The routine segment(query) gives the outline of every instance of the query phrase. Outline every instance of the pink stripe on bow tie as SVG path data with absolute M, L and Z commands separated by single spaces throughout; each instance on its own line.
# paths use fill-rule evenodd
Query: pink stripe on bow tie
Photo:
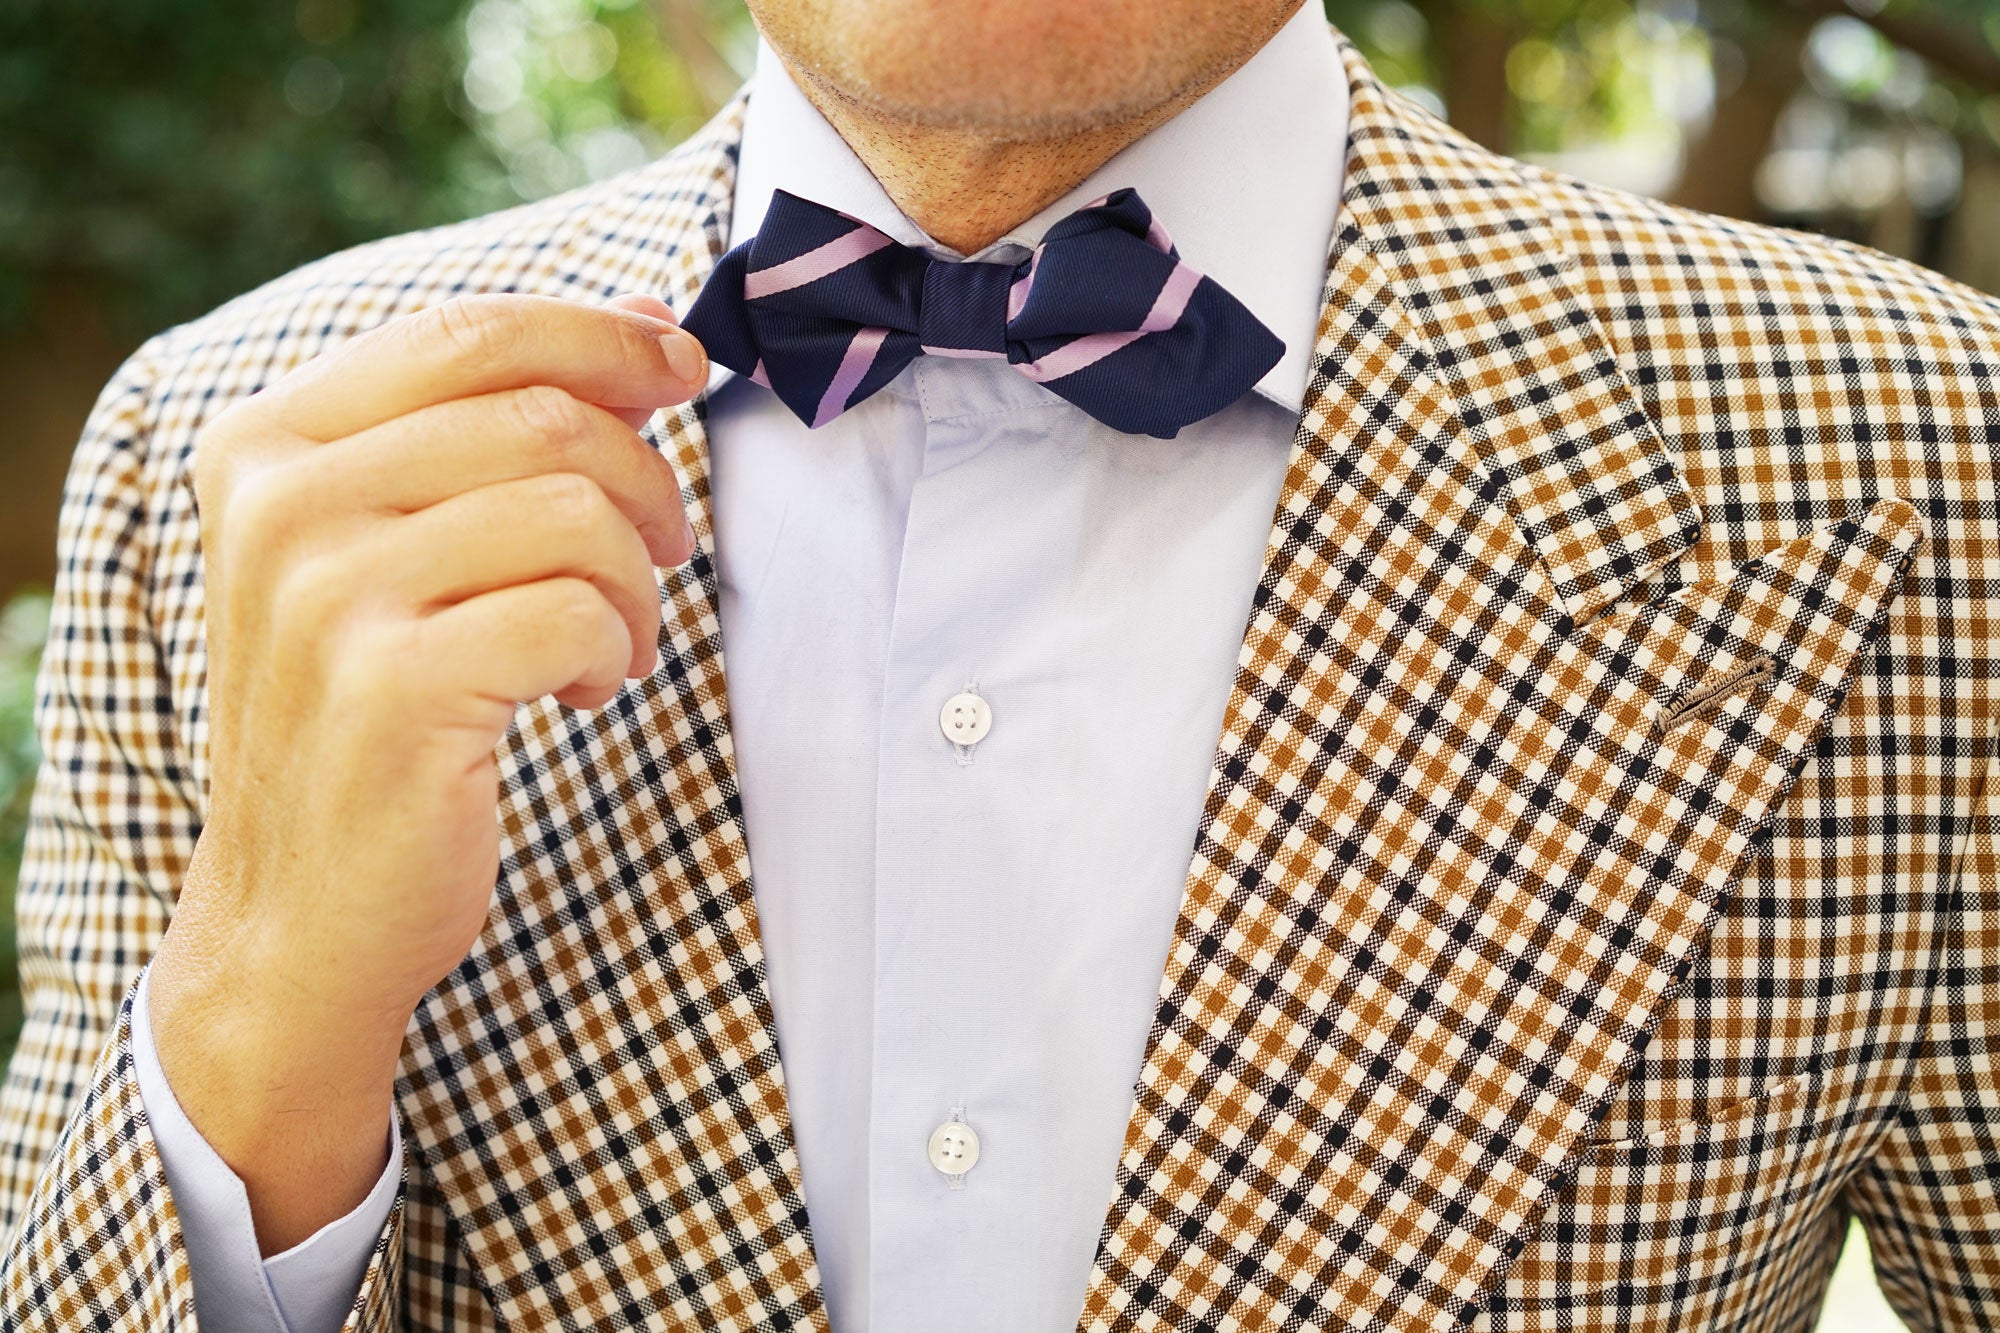
M 769 268 L 745 273 L 743 291 L 745 300 L 756 300 L 816 281 L 892 244 L 891 238 L 876 229 L 864 225 L 807 253 Z
M 1010 287 L 1006 320 L 1009 324 L 1018 317 L 1027 300 L 1043 251 L 1042 246 L 1037 246 L 1030 257 L 1028 272 L 1015 281 Z
M 864 327 L 855 333 L 832 380 L 818 405 L 812 425 L 815 429 L 829 422 L 846 409 L 849 396 L 860 383 L 873 363 L 890 330 L 882 327 Z
M 1183 262 L 1177 264 L 1138 330 L 1099 333 L 1082 336 L 1032 362 L 1018 363 L 1015 368 L 1031 380 L 1044 382 L 1080 371 L 1147 334 L 1161 332 L 1173 327 L 1180 318 L 1202 278 L 1201 274 Z

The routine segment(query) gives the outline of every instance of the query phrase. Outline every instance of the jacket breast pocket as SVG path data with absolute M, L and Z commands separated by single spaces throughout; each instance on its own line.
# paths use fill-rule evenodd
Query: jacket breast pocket
M 1767 1284 L 1751 1280 L 1777 1248 L 1788 1243 L 1812 1183 L 1805 1179 L 1826 1081 L 1809 1069 L 1762 1094 L 1729 1107 L 1709 1119 L 1662 1127 L 1637 1138 L 1585 1142 L 1578 1147 L 1533 1239 L 1492 1294 L 1482 1329 L 1558 1327 L 1607 1330 L 1728 1328 L 1772 1294 Z

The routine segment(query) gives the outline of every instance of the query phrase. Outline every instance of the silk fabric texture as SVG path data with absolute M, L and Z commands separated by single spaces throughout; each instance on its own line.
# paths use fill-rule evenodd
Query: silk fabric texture
M 1239 398 L 1278 362 L 1284 344 L 1233 296 L 1181 259 L 1165 227 L 1131 187 L 1092 201 L 1054 225 L 1026 258 L 1012 264 L 937 260 L 836 209 L 777 189 L 757 236 L 727 253 L 683 323 L 717 361 L 772 389 L 809 427 L 821 426 L 894 379 L 918 355 L 998 359 L 1118 431 L 1169 437 Z

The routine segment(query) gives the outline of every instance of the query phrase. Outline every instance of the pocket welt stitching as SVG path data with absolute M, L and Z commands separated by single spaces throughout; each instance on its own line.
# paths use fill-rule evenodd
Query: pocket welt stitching
M 1727 1130 L 1745 1117 L 1788 1109 L 1784 1105 L 1804 1090 L 1817 1074 L 1817 1067 L 1810 1067 L 1762 1092 L 1733 1103 L 1708 1118 L 1678 1122 L 1651 1129 L 1641 1136 L 1610 1140 L 1585 1139 L 1578 1144 L 1578 1152 L 1584 1154 L 1634 1151 L 1645 1148 L 1663 1148 L 1698 1137 L 1702 1131 Z

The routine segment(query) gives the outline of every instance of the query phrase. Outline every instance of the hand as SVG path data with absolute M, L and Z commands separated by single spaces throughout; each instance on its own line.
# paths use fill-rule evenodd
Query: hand
M 288 1248 L 360 1201 L 384 1166 L 391 1091 L 404 1030 L 420 998 L 463 959 L 485 924 L 500 863 L 496 748 L 519 702 L 550 694 L 570 707 L 596 708 L 656 665 L 660 616 L 654 566 L 683 564 L 695 548 L 671 465 L 636 432 L 655 409 L 687 401 L 706 382 L 707 357 L 660 301 L 634 296 L 597 308 L 545 297 L 473 296 L 389 322 L 312 361 L 216 417 L 198 436 L 192 467 L 205 574 L 212 784 L 207 817 L 148 985 L 153 1036 L 167 1078 L 189 1118 L 245 1182 L 265 1254 Z

